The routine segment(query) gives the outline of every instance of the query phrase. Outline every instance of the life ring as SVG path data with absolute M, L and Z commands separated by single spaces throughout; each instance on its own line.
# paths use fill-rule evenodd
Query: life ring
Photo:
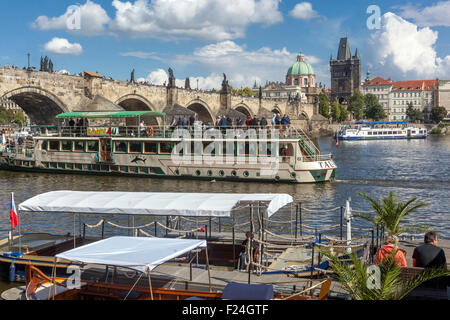
M 152 136 L 154 133 L 154 129 L 150 126 L 146 128 L 146 133 L 148 136 Z

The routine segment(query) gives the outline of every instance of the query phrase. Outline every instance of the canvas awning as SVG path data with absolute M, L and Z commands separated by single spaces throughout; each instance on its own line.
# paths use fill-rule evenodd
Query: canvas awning
M 167 115 L 161 112 L 155 111 L 117 111 L 115 112 L 73 112 L 63 113 L 56 116 L 56 118 L 60 119 L 75 118 L 135 118 L 139 116 L 144 116 L 163 117 Z
M 240 201 L 258 201 L 269 202 L 267 208 L 267 215 L 270 217 L 283 207 L 293 201 L 292 195 L 284 194 L 240 194 L 166 193 L 124 192 L 92 192 L 70 191 L 55 191 L 38 195 L 21 203 L 18 208 L 20 212 L 72 213 L 77 214 L 107 214 L 130 215 L 176 216 L 229 217 Z
M 88 264 L 96 264 L 128 268 L 141 272 L 151 271 L 158 266 L 170 260 L 180 256 L 197 248 L 206 248 L 206 240 L 177 239 L 163 238 L 131 237 L 113 237 L 99 241 L 67 251 L 56 255 L 58 261 L 63 260 Z

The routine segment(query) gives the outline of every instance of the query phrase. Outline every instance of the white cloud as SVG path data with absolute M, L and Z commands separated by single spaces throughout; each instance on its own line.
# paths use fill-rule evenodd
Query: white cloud
M 88 36 L 100 35 L 105 33 L 107 29 L 106 28 L 110 20 L 110 19 L 106 12 L 100 5 L 88 0 L 82 6 L 69 6 L 64 14 L 58 17 L 39 16 L 31 25 L 33 28 L 44 31 L 49 30 L 65 30 L 77 34 Z
M 155 52 L 151 52 L 133 51 L 135 52 L 130 52 L 120 53 L 121 56 L 129 57 L 133 57 L 141 59 L 145 59 L 162 60 Z
M 290 16 L 297 19 L 305 20 L 309 20 L 311 19 L 320 17 L 318 13 L 312 8 L 312 4 L 308 2 L 303 2 L 296 4 L 296 5 L 289 13 Z
M 223 77 L 220 73 L 224 72 L 227 76 L 231 85 L 236 88 L 248 86 L 252 87 L 256 81 L 258 85 L 265 85 L 265 81 L 280 81 L 284 82 L 287 70 L 296 60 L 297 53 L 291 53 L 286 48 L 278 49 L 273 49 L 265 47 L 255 50 L 247 50 L 245 46 L 241 46 L 232 41 L 227 40 L 222 42 L 208 45 L 197 49 L 190 55 L 177 55 L 172 62 L 176 65 L 185 66 L 186 64 L 195 65 L 197 69 L 206 70 L 211 74 L 209 78 L 214 79 L 219 85 L 215 84 L 214 88 L 219 88 Z M 306 60 L 313 65 L 321 63 L 319 58 L 312 56 L 305 56 Z M 218 72 L 221 75 L 217 76 Z
M 433 5 L 420 9 L 415 6 L 411 5 L 401 6 L 400 9 L 401 11 L 400 16 L 407 19 L 411 19 L 419 26 L 425 27 L 440 26 L 450 26 L 450 1 L 442 1 Z
M 431 79 L 442 75 L 448 76 L 450 69 L 450 56 L 442 58 L 438 57 L 434 47 L 438 39 L 438 32 L 434 31 L 427 27 L 421 28 L 414 24 L 403 19 L 395 14 L 389 12 L 382 16 L 382 28 L 371 36 L 368 53 L 371 55 L 370 60 L 377 72 L 377 68 L 384 71 L 388 70 L 392 78 L 427 79 Z
M 80 55 L 83 51 L 82 47 L 80 44 L 76 43 L 70 43 L 67 39 L 54 37 L 51 41 L 50 41 L 46 44 L 44 46 L 46 52 L 58 55 Z

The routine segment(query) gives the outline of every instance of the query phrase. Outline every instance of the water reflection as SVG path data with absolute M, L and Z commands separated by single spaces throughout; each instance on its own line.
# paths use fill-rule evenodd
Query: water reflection
M 450 208 L 449 200 L 450 180 L 449 160 L 450 152 L 450 137 L 431 137 L 426 140 L 342 142 L 337 148 L 333 139 L 318 139 L 323 153 L 332 153 L 339 168 L 338 178 L 336 182 L 320 184 L 300 184 L 296 185 L 261 183 L 209 182 L 139 178 L 53 174 L 18 173 L 5 171 L 0 172 L 0 186 L 1 214 L 0 229 L 5 230 L 9 229 L 9 203 L 10 191 L 15 193 L 16 205 L 33 196 L 44 192 L 60 190 L 95 191 L 177 192 L 275 193 L 288 193 L 302 202 L 304 207 L 317 212 L 304 212 L 304 221 L 320 229 L 339 222 L 339 210 L 332 212 L 321 212 L 321 210 L 343 206 L 347 198 L 352 198 L 352 208 L 363 210 L 371 210 L 368 202 L 356 194 L 360 192 L 367 193 L 376 198 L 386 196 L 389 191 L 394 191 L 400 200 L 406 200 L 416 196 L 419 201 L 429 202 L 429 206 L 421 209 L 415 214 L 407 218 L 407 223 L 431 225 L 446 237 L 450 237 L 448 220 Z M 74 217 L 50 218 L 43 216 L 25 217 L 30 224 L 39 225 L 39 230 L 51 232 L 60 227 L 71 231 Z M 292 215 L 291 210 L 285 210 L 277 217 L 288 221 Z M 364 222 L 355 221 L 354 226 L 356 234 L 358 229 L 368 227 Z M 88 219 L 91 223 L 98 222 L 95 216 Z M 129 221 L 120 221 L 126 225 Z

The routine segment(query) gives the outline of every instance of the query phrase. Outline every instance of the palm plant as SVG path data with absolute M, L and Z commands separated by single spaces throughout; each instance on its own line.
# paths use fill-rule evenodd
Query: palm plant
M 420 274 L 409 280 L 403 280 L 400 276 L 402 268 L 395 265 L 394 256 L 384 260 L 383 264 L 378 265 L 380 271 L 378 285 L 374 286 L 371 275 L 368 271 L 368 267 L 361 261 L 355 253 L 350 254 L 351 264 L 335 256 L 328 251 L 318 248 L 319 252 L 328 258 L 332 269 L 336 277 L 336 281 L 343 285 L 344 289 L 348 292 L 353 300 L 400 300 L 417 287 L 425 282 L 438 277 L 450 276 L 450 272 L 447 268 L 435 269 L 426 269 Z
M 362 218 L 374 224 L 373 226 L 384 225 L 389 235 L 399 235 L 407 230 L 401 226 L 403 219 L 412 212 L 419 208 L 429 205 L 424 202 L 413 204 L 418 198 L 413 198 L 404 203 L 402 202 L 398 202 L 395 193 L 391 191 L 387 197 L 381 199 L 381 203 L 364 193 L 357 194 L 367 199 L 371 204 L 376 213 L 375 217 L 361 214 L 353 215 Z

